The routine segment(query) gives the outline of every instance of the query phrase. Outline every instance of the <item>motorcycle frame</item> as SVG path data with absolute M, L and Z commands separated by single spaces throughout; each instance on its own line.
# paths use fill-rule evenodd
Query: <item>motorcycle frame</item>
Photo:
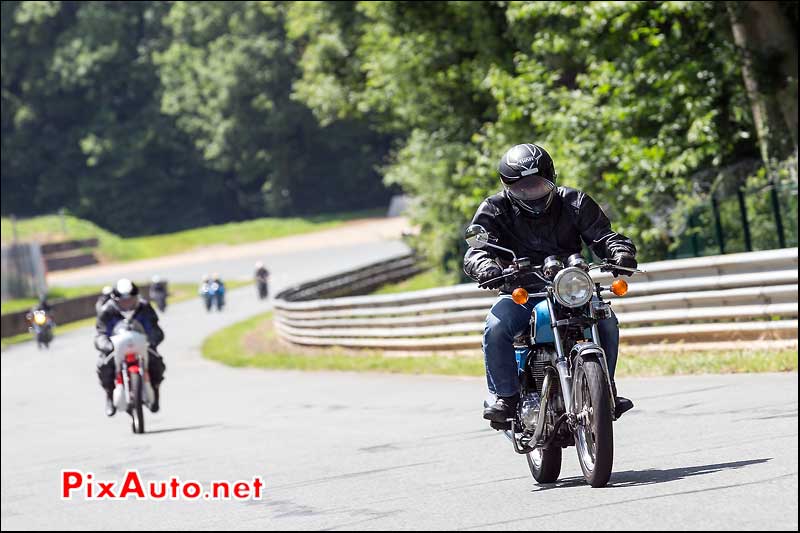
M 512 442 L 515 452 L 519 454 L 526 454 L 550 444 L 563 423 L 567 423 L 573 431 L 579 423 L 575 412 L 573 392 L 573 377 L 574 355 L 590 355 L 598 358 L 604 371 L 609 392 L 612 420 L 615 406 L 606 355 L 599 343 L 600 339 L 596 309 L 593 301 L 587 303 L 591 324 L 592 342 L 582 343 L 581 348 L 571 347 L 569 353 L 565 352 L 564 342 L 557 321 L 553 291 L 551 286 L 544 292 L 532 294 L 528 298 L 545 297 L 554 338 L 554 345 L 557 357 L 555 367 L 545 367 L 545 376 L 540 397 L 540 404 L 536 427 L 532 436 L 526 439 L 524 432 L 518 440 L 515 430 L 516 418 L 511 420 L 511 430 L 502 430 L 506 437 Z M 552 373 L 556 373 L 561 387 L 560 392 L 565 409 L 555 422 L 553 432 L 545 441 L 541 441 L 546 413 L 549 406 Z M 518 371 L 521 376 L 530 370 L 530 346 L 524 364 Z M 597 294 L 599 302 L 605 303 L 600 294 L 600 288 L 598 283 Z M 542 343 L 542 347 L 551 343 Z

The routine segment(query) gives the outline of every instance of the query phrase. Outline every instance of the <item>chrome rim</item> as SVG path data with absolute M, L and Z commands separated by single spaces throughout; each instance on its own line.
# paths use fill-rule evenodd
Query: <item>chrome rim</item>
M 581 371 L 581 381 L 577 389 L 578 395 L 576 404 L 579 409 L 577 414 L 579 423 L 577 434 L 577 440 L 579 457 L 581 462 L 588 472 L 594 469 L 596 457 L 596 438 L 594 427 L 593 409 L 591 403 L 591 396 L 589 391 L 587 375 Z
M 538 447 L 528 454 L 528 456 L 533 466 L 537 469 L 541 469 L 543 458 L 543 454 L 542 449 Z

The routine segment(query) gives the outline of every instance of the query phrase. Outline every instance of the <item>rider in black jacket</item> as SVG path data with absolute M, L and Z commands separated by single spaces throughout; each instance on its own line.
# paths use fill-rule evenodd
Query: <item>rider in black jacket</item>
M 609 220 L 595 201 L 582 191 L 554 185 L 557 176 L 551 156 L 540 145 L 522 144 L 512 148 L 501 159 L 498 169 L 504 190 L 484 200 L 479 207 L 471 223 L 485 227 L 496 245 L 513 250 L 520 257 L 530 257 L 532 264 L 542 264 L 547 257 L 555 255 L 563 260 L 574 253 L 581 253 L 583 240 L 594 254 L 618 266 L 633 268 L 637 267 L 635 247 L 629 238 L 612 231 Z M 530 313 L 513 303 L 509 306 L 508 294 L 521 284 L 531 292 L 538 292 L 544 284 L 538 278 L 532 277 L 510 286 L 500 279 L 487 287 L 500 289 L 501 295 L 488 316 L 484 336 L 484 348 L 489 390 L 498 397 L 496 404 L 486 409 L 484 419 L 503 421 L 512 416 L 518 400 L 518 395 L 513 340 L 526 326 Z M 500 251 L 489 247 L 480 249 L 470 248 L 464 257 L 464 272 L 471 278 L 481 283 L 497 278 L 512 261 Z M 601 341 L 608 357 L 612 380 L 618 346 L 618 330 L 615 316 L 612 322 L 601 325 Z M 633 406 L 630 400 L 617 397 L 617 417 Z M 514 316 L 526 312 L 528 317 Z
M 149 341 L 148 360 L 148 372 L 154 392 L 154 400 L 150 410 L 156 413 L 159 409 L 159 388 L 165 368 L 162 357 L 157 353 L 156 348 L 164 339 L 164 334 L 158 323 L 158 316 L 148 301 L 139 297 L 138 286 L 126 279 L 120 279 L 111 293 L 111 297 L 99 311 L 96 323 L 96 335 L 94 345 L 100 352 L 97 364 L 97 372 L 101 385 L 106 390 L 106 416 L 113 416 L 116 411 L 113 400 L 113 392 L 115 385 L 115 364 L 113 359 L 106 362 L 107 357 L 114 349 L 110 337 L 116 324 L 124 318 L 123 313 L 133 312 L 133 317 L 142 324 Z

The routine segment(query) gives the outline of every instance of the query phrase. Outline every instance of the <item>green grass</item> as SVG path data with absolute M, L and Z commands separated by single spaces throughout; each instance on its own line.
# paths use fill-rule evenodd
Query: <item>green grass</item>
M 58 215 L 43 216 L 17 221 L 18 240 L 55 241 L 98 237 L 100 243 L 97 252 L 102 260 L 120 262 L 151 258 L 183 252 L 199 247 L 222 244 L 232 245 L 307 233 L 335 227 L 347 221 L 361 218 L 382 216 L 383 210 L 372 209 L 365 211 L 324 215 L 302 218 L 266 218 L 204 227 L 173 233 L 142 237 L 122 238 L 88 221 L 70 216 L 63 216 L 64 226 Z M 1 221 L 2 243 L 10 242 L 13 238 L 12 225 L 9 218 L 3 217 Z
M 57 339 L 59 333 L 63 333 L 86 327 L 94 326 L 95 322 L 95 317 L 88 318 L 64 324 L 57 324 L 55 331 L 55 338 L 53 342 L 58 342 Z M 22 334 L 0 339 L 0 349 L 4 349 L 8 346 L 34 340 L 31 333 L 22 333 Z
M 52 287 L 48 290 L 47 297 L 49 302 L 52 303 L 56 300 L 74 298 L 93 294 L 99 295 L 103 286 L 91 286 L 61 287 Z M 190 283 L 175 283 L 169 285 L 169 289 L 170 295 L 168 301 L 169 304 L 176 303 L 197 296 L 198 285 Z M 4 314 L 29 309 L 38 302 L 38 299 L 26 298 L 8 300 L 0 305 L 0 314 Z M 226 283 L 227 289 L 232 290 L 242 286 L 251 284 L 251 281 L 231 281 Z M 147 282 L 136 282 L 140 285 L 145 285 Z M 147 298 L 147 293 L 143 295 Z
M 398 357 L 379 352 L 360 351 L 351 352 L 338 348 L 319 350 L 289 347 L 278 342 L 271 324 L 271 313 L 265 313 L 219 331 L 207 338 L 202 347 L 203 356 L 230 366 L 312 371 L 353 371 L 413 374 L 437 374 L 482 377 L 485 373 L 482 355 L 454 356 L 448 354 Z M 676 353 L 637 354 L 634 347 L 623 347 L 618 366 L 618 377 L 672 375 L 706 373 L 771 372 L 797 371 L 798 365 L 797 351 L 784 349 L 769 351 L 703 351 Z
M 385 285 L 378 289 L 372 294 L 392 294 L 454 285 L 456 282 L 453 277 L 435 269 L 431 269 L 420 273 L 404 281 Z
M 617 362 L 617 376 L 658 376 L 704 374 L 753 373 L 798 371 L 798 351 L 788 349 L 762 350 L 715 350 L 646 354 L 629 354 L 624 349 Z M 627 349 L 634 350 L 635 346 Z
M 376 352 L 359 352 L 357 356 L 337 348 L 327 349 L 320 353 L 308 354 L 290 348 L 286 348 L 279 344 L 271 327 L 272 312 L 268 312 L 228 327 L 208 337 L 203 343 L 202 352 L 205 357 L 235 367 L 252 367 L 312 371 L 332 370 L 337 371 L 360 371 L 414 374 L 477 375 L 484 375 L 482 358 L 458 358 L 434 355 L 419 357 L 388 357 Z M 266 352 L 254 353 L 243 347 L 243 339 L 254 332 L 260 337 L 259 341 L 266 342 L 270 349 Z
M 47 298 L 50 303 L 56 300 L 73 298 L 93 294 L 99 295 L 103 286 L 91 286 L 61 287 L 52 287 L 48 289 Z M 12 312 L 30 309 L 34 305 L 39 302 L 37 298 L 25 298 L 21 299 L 13 299 L 0 303 L 0 314 L 4 314 Z
M 22 299 L 18 299 L 8 300 L 0 304 L 0 314 L 5 314 L 29 309 L 38 303 L 38 299 L 32 298 L 26 298 Z
M 198 292 L 198 285 L 190 283 L 169 284 L 168 306 L 173 305 L 177 303 L 199 297 Z M 62 324 L 57 324 L 56 335 L 60 332 L 66 332 L 93 325 L 95 321 L 94 317 Z M 97 287 L 75 287 L 73 288 L 56 288 L 58 294 L 73 294 L 71 297 L 89 294 L 99 294 L 101 289 Z M 1 339 L 1 350 L 11 345 L 33 340 L 30 332 Z M 235 281 L 226 282 L 227 291 L 253 284 L 253 281 Z M 30 299 L 31 304 L 18 310 L 27 309 L 39 301 Z M 5 310 L 6 301 L 3 308 L 3 313 L 10 312 Z M 22 302 L 26 300 L 14 300 L 11 302 Z M 81 290 L 87 291 L 77 295 Z

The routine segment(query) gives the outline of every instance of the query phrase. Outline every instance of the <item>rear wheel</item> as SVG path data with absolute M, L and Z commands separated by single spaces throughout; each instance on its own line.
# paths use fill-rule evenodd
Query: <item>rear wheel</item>
M 526 458 L 533 477 L 539 483 L 553 483 L 559 478 L 562 461 L 562 451 L 561 447 L 551 447 L 547 449 L 538 448 L 526 455 Z
M 130 377 L 131 397 L 131 404 L 132 428 L 133 432 L 139 434 L 144 433 L 143 391 L 143 385 L 142 376 L 137 373 L 133 373 Z
M 575 367 L 573 395 L 579 421 L 579 426 L 574 436 L 579 460 L 584 477 L 592 487 L 601 487 L 607 484 L 611 474 L 613 463 L 613 438 L 612 419 L 609 393 L 604 372 L 600 363 L 595 359 L 588 359 L 577 358 Z

